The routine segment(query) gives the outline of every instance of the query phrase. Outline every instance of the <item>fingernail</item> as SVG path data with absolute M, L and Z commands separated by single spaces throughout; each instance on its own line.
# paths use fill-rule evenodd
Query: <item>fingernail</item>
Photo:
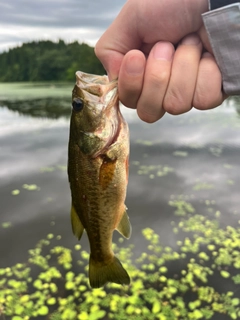
M 153 48 L 153 58 L 157 60 L 164 60 L 171 61 L 173 56 L 173 47 L 170 43 L 166 42 L 159 42 L 155 44 Z
M 196 35 L 194 34 L 190 34 L 192 35 L 189 35 L 184 38 L 183 39 L 181 42 L 181 44 L 188 45 L 196 45 L 200 42 L 200 38 Z
M 129 57 L 126 64 L 126 71 L 131 75 L 139 75 L 143 73 L 144 71 L 144 65 L 145 63 L 143 59 L 138 57 L 132 56 L 133 57 Z

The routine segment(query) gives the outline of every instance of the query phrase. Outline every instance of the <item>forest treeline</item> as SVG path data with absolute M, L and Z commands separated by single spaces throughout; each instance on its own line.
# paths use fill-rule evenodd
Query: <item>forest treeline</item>
M 0 82 L 36 81 L 47 81 L 51 80 L 58 81 L 75 81 L 75 72 L 79 70 L 100 75 L 106 73 L 99 60 L 95 56 L 93 47 L 90 46 L 84 43 L 80 44 L 76 41 L 67 45 L 63 40 L 59 40 L 57 43 L 50 41 L 44 41 L 25 43 L 18 47 L 10 49 L 8 52 L 4 52 L 0 54 Z

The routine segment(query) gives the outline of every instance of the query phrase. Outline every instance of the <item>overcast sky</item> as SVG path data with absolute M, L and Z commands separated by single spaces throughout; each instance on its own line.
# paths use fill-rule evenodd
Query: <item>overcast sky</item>
M 93 46 L 98 39 L 117 15 L 126 1 L 127 0 L 0 0 L 0 52 L 4 51 L 28 41 L 48 39 L 55 41 L 60 38 L 68 42 L 76 41 L 85 42 Z

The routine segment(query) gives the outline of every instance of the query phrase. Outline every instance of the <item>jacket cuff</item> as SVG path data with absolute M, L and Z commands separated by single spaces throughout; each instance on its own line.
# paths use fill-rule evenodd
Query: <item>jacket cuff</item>
M 235 3 L 215 10 L 206 12 L 202 16 L 211 46 L 216 60 L 222 74 L 223 84 L 223 89 L 226 94 L 233 95 L 240 94 L 240 46 L 240 10 L 239 3 Z
M 209 10 L 214 10 L 224 6 L 225 6 L 238 2 L 235 0 L 235 1 L 233 0 L 209 0 Z

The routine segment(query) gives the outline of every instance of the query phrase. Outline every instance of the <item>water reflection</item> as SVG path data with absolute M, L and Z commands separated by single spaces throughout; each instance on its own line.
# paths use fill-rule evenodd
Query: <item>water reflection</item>
M 59 117 L 69 118 L 71 113 L 71 97 L 69 93 L 66 95 L 63 90 L 63 95 L 58 96 L 56 92 L 53 97 L 39 98 L 13 98 L 7 97 L 3 99 L 0 95 L 0 108 L 5 107 L 20 114 L 24 115 L 28 115 L 34 117 L 56 119 L 61 118 Z M 222 113 L 232 113 L 234 109 L 240 117 L 240 96 L 234 96 L 227 99 L 223 104 L 226 108 L 218 108 L 209 112 L 211 118 L 216 118 L 223 122 Z M 192 124 L 202 122 L 201 119 L 205 117 L 204 112 L 200 112 L 193 109 L 191 112 L 192 116 L 197 111 L 197 117 L 190 119 L 189 124 Z M 132 121 L 137 120 L 137 116 L 130 110 L 124 107 L 123 106 L 124 114 L 128 114 Z M 188 118 L 181 117 L 180 122 L 185 120 Z M 61 86 L 58 86 L 57 90 L 61 90 Z M 28 89 L 25 84 L 25 89 Z M 235 116 L 234 118 L 236 121 L 237 119 Z M 32 87 L 30 85 L 29 89 Z M 38 86 L 41 88 L 41 85 Z M 33 87 L 36 89 L 36 86 Z
M 134 252 L 136 256 L 142 252 L 143 240 L 140 229 L 147 227 L 153 228 L 160 236 L 162 244 L 178 250 L 177 243 L 179 236 L 173 233 L 171 221 L 179 219 L 174 216 L 174 209 L 169 205 L 169 201 L 181 198 L 190 202 L 197 213 L 215 219 L 216 212 L 220 212 L 219 219 L 222 226 L 231 225 L 237 226 L 240 214 L 240 200 L 239 196 L 240 184 L 240 122 L 236 112 L 240 108 L 232 101 L 212 111 L 202 112 L 194 110 L 186 114 L 176 117 L 167 115 L 156 124 L 149 125 L 140 121 L 133 110 L 123 108 L 124 115 L 129 123 L 131 136 L 130 174 L 127 201 L 128 210 L 133 228 L 131 241 L 125 241 L 123 245 L 135 244 Z M 70 197 L 68 181 L 66 172 L 70 106 L 67 98 L 61 105 L 54 98 L 41 100 L 14 102 L 5 101 L 0 110 L 0 187 L 1 209 L 0 223 L 8 221 L 13 225 L 7 230 L 0 229 L 0 238 L 1 266 L 8 266 L 27 259 L 27 250 L 33 247 L 37 241 L 50 232 L 62 235 L 65 247 L 73 247 L 76 242 L 71 232 L 69 219 Z M 30 191 L 24 188 L 24 184 L 35 185 L 40 189 Z M 215 283 L 225 293 L 224 283 Z M 80 242 L 87 249 L 86 236 Z M 172 264 L 173 273 L 180 267 Z M 20 191 L 17 195 L 13 195 L 14 190 Z M 21 236 L 21 249 L 18 243 Z M 119 237 L 114 235 L 115 240 Z
M 233 107 L 234 107 L 239 117 L 240 115 L 240 96 L 231 96 L 233 97 L 228 98 L 225 103 L 226 103 L 226 105 Z
M 68 118 L 70 117 L 71 107 L 71 99 L 67 98 L 59 98 L 55 97 L 51 98 L 44 98 L 46 99 L 38 98 L 40 99 L 22 100 L 0 100 L 0 105 L 5 107 L 20 114 L 24 115 L 28 115 L 32 117 L 44 118 L 57 119 L 61 117 Z
M 238 212 L 240 172 L 238 163 L 240 140 L 240 123 L 236 116 L 235 107 L 224 105 L 218 109 L 207 112 L 201 112 L 194 110 L 187 114 L 177 117 L 166 115 L 159 123 L 148 125 L 140 121 L 136 116 L 135 111 L 124 108 L 123 113 L 130 125 L 131 141 L 130 175 L 128 193 L 128 205 L 131 209 L 131 218 L 137 226 L 144 227 L 145 213 L 150 211 L 148 226 L 158 227 L 161 233 L 168 229 L 161 226 L 169 223 L 169 210 L 166 206 L 171 195 L 186 194 L 193 194 L 197 203 L 199 197 L 210 197 L 218 199 L 218 203 L 227 211 Z M 61 107 L 55 103 L 55 99 L 37 99 L 34 108 L 32 101 L 17 103 L 8 103 L 8 108 L 0 108 L 0 181 L 1 193 L 4 193 L 2 220 L 11 220 L 15 223 L 32 219 L 41 213 L 37 210 L 33 210 L 37 199 L 42 203 L 49 197 L 57 200 L 57 206 L 66 209 L 58 211 L 58 215 L 66 215 L 69 209 L 64 205 L 69 202 L 69 190 L 66 172 L 58 170 L 56 166 L 66 166 L 69 123 L 68 117 L 70 110 L 67 99 Z M 27 202 L 28 194 L 23 189 L 19 197 L 18 209 L 14 208 L 11 192 L 25 183 L 35 183 L 41 187 L 41 192 L 34 194 L 34 201 L 30 200 L 32 207 Z M 166 175 L 158 175 L 159 166 L 174 169 Z M 141 166 L 154 168 L 141 174 Z M 48 204 L 52 211 L 56 210 L 56 203 Z M 56 168 L 52 171 L 43 172 L 41 168 Z M 224 164 L 230 165 L 231 169 L 225 169 Z M 26 198 L 20 199 L 23 193 Z M 44 209 L 40 215 L 44 216 Z M 4 201 L 9 198 L 9 202 Z

